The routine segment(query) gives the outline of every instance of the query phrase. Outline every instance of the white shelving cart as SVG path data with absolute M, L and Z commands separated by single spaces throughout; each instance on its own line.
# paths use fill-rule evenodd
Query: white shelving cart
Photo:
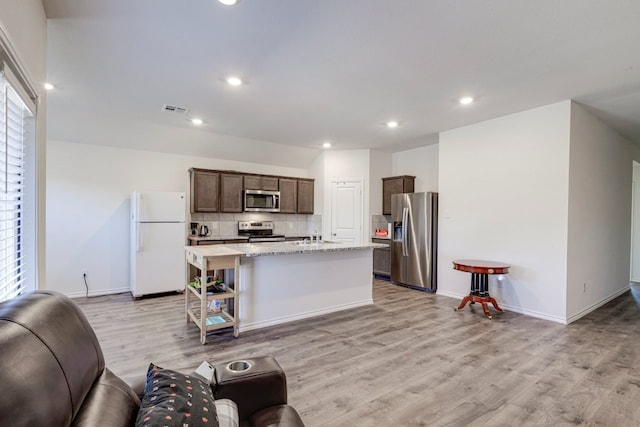
M 241 252 L 216 245 L 208 245 L 206 246 L 185 246 L 187 267 L 186 271 L 185 302 L 186 322 L 193 321 L 200 330 L 201 343 L 206 345 L 207 332 L 224 328 L 232 327 L 235 338 L 239 333 L 239 320 L 240 262 Z M 207 292 L 206 277 L 215 275 L 215 270 L 225 270 L 224 288 L 223 292 Z M 198 271 L 202 283 L 199 289 L 188 284 L 193 280 L 192 273 L 193 269 L 188 266 L 193 266 Z M 221 302 L 220 311 L 213 311 L 210 307 L 210 303 L 217 300 Z

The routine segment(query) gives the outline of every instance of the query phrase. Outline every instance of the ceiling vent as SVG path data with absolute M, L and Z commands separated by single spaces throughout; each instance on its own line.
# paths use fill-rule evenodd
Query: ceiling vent
M 189 109 L 187 108 L 174 106 L 172 105 L 164 104 L 162 107 L 162 111 L 165 112 L 182 115 L 186 115 Z

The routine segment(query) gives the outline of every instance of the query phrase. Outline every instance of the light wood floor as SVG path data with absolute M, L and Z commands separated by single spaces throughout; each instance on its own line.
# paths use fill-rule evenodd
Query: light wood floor
M 215 363 L 251 356 L 272 355 L 277 358 L 287 374 L 290 403 L 297 409 L 308 426 L 477 426 L 572 425 L 639 426 L 640 419 L 640 286 L 577 322 L 567 326 L 508 312 L 494 316 L 493 320 L 484 319 L 479 308 L 453 312 L 458 300 L 395 286 L 383 281 L 374 281 L 375 305 L 245 333 L 235 340 L 229 333 L 211 336 L 207 346 L 200 345 L 196 326 L 186 323 L 183 311 L 183 296 L 179 295 L 134 301 L 129 294 L 75 300 L 87 315 L 99 338 L 109 367 L 121 376 L 144 374 L 150 360 L 164 367 L 184 369 L 196 366 L 205 358 Z

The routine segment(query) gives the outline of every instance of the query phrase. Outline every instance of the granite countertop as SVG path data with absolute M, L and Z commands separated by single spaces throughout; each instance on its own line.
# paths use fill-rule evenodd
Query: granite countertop
M 269 255 L 296 254 L 299 253 L 324 252 L 363 250 L 380 247 L 387 247 L 384 244 L 368 243 L 357 244 L 353 243 L 329 242 L 300 244 L 296 242 L 263 242 L 259 243 L 249 243 L 227 244 L 222 246 L 237 252 L 241 252 L 243 256 L 250 257 Z
M 204 236 L 195 236 L 189 235 L 188 240 L 197 242 L 202 241 L 207 241 L 230 240 L 245 240 L 249 239 L 245 236 L 233 235 L 226 235 Z
M 247 240 L 248 238 L 247 236 L 231 235 L 222 235 L 200 236 L 195 236 L 189 235 L 187 240 L 196 242 L 205 241 L 235 240 Z M 308 234 L 294 234 L 290 235 L 285 235 L 285 238 L 290 238 L 299 239 L 308 238 L 311 236 Z
M 214 257 L 231 256 L 244 255 L 243 251 L 239 251 L 232 248 L 229 246 L 237 246 L 237 243 L 232 245 L 209 245 L 189 246 L 185 246 L 185 250 L 189 253 L 204 257 Z

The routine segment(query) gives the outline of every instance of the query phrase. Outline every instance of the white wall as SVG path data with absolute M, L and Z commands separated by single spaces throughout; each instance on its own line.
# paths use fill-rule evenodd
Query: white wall
M 392 154 L 392 176 L 405 175 L 411 175 L 416 177 L 414 191 L 417 192 L 438 192 L 439 186 L 438 180 L 439 172 L 439 143 L 394 153 Z
M 310 165 L 308 169 L 308 177 L 313 178 L 314 180 L 314 214 L 322 214 L 324 211 L 324 191 L 325 189 L 324 152 L 321 152 Z
M 572 103 L 571 108 L 571 126 L 569 180 L 569 216 L 567 272 L 567 316 L 570 322 L 584 315 L 624 292 L 629 288 L 631 217 L 631 203 L 633 168 L 633 152 L 631 144 L 578 104 Z
M 370 202 L 369 207 L 371 215 L 382 215 L 382 178 L 392 176 L 392 170 L 391 166 L 392 160 L 392 154 L 387 152 L 371 150 L 370 155 Z
M 0 24 L 11 40 L 14 48 L 17 52 L 22 63 L 35 83 L 43 83 L 46 78 L 46 16 L 41 0 L 0 0 Z M 35 89 L 41 89 L 40 85 Z
M 456 259 L 484 259 L 506 262 L 512 266 L 501 289 L 492 285 L 491 292 L 506 309 L 560 322 L 566 320 L 566 304 L 568 188 L 570 101 L 555 104 L 440 133 L 439 156 L 439 193 L 440 213 L 439 232 L 438 293 L 459 298 L 469 293 L 470 274 L 452 270 L 452 261 Z
M 640 163 L 633 161 L 633 182 L 632 186 L 633 190 L 632 201 L 632 232 L 631 253 L 631 257 L 630 280 L 634 282 L 640 282 Z
M 189 191 L 188 167 L 192 167 L 233 170 L 304 177 L 307 170 L 171 154 L 55 141 L 49 141 L 47 161 L 47 256 L 48 262 L 46 271 L 48 288 L 73 296 L 84 295 L 85 291 L 82 275 L 83 269 L 88 272 L 89 289 L 91 295 L 127 291 L 129 287 L 129 198 L 132 190 Z
M 35 283 L 26 283 L 29 288 L 45 288 L 45 219 L 46 171 L 45 167 L 46 149 L 46 93 L 41 89 L 47 75 L 46 62 L 46 48 L 47 42 L 45 13 L 41 0 L 0 0 L 0 29 L 15 55 L 19 66 L 26 75 L 29 82 L 39 94 L 36 102 L 37 106 L 36 141 L 35 153 L 26 153 L 35 155 L 35 162 L 28 161 L 27 166 L 35 171 L 28 176 L 35 178 L 35 199 L 32 204 L 35 208 L 35 230 L 27 230 L 27 243 L 35 246 L 35 253 L 31 256 L 27 255 L 29 260 L 35 258 L 32 262 L 36 264 L 35 273 Z

